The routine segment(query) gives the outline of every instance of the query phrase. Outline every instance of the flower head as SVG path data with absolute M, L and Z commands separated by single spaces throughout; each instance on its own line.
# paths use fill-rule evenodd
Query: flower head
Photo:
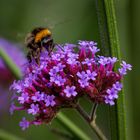
M 96 56 L 96 54 L 99 50 L 97 47 L 97 43 L 92 41 L 79 41 L 78 45 L 70 44 L 60 45 L 56 45 L 55 50 L 51 55 L 43 55 L 46 53 L 41 54 L 40 61 L 40 65 L 38 65 L 34 62 L 30 63 L 27 63 L 25 74 L 22 80 L 14 82 L 11 88 L 18 93 L 14 99 L 19 101 L 20 108 L 13 105 L 11 111 L 16 110 L 26 110 L 29 114 L 33 115 L 34 120 L 30 121 L 26 121 L 25 119 L 22 121 L 20 126 L 24 129 L 31 125 L 39 125 L 43 123 L 49 123 L 56 115 L 58 111 L 62 108 L 66 108 L 71 107 L 78 102 L 78 99 L 83 96 L 88 96 L 93 102 L 109 104 L 114 106 L 116 98 L 117 99 L 122 88 L 121 80 L 124 74 L 127 70 L 131 70 L 131 66 L 123 61 L 121 64 L 121 68 L 118 69 L 118 71 L 114 71 L 115 64 L 118 60 L 114 57 Z M 74 50 L 77 45 L 78 50 Z

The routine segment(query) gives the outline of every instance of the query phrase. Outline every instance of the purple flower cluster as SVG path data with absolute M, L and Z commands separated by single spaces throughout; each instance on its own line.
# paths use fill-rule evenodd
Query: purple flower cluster
M 122 84 L 118 82 L 117 81 L 114 85 L 113 83 L 113 87 L 109 89 L 106 90 L 107 94 L 105 97 L 105 103 L 107 104 L 114 105 L 115 104 L 114 100 L 118 98 L 118 92 L 122 90 Z
M 25 110 L 29 114 L 33 115 L 34 119 L 31 121 L 27 121 L 24 117 L 20 124 L 23 130 L 28 127 L 32 124 L 37 125 L 44 123 L 49 123 L 56 115 L 58 111 L 62 108 L 66 108 L 74 106 L 77 102 L 79 98 L 83 96 L 87 96 L 91 100 L 97 103 L 103 103 L 111 105 L 115 105 L 115 99 L 117 99 L 119 91 L 121 91 L 122 87 L 121 80 L 127 72 L 127 70 L 131 70 L 131 65 L 125 63 L 127 62 L 122 61 L 121 66 L 115 73 L 114 69 L 115 63 L 119 63 L 118 59 L 114 57 L 107 57 L 96 55 L 99 50 L 97 47 L 97 43 L 92 41 L 79 41 L 78 45 L 70 44 L 60 45 L 56 45 L 55 50 L 49 56 L 47 52 L 42 52 L 40 59 L 40 65 L 37 65 L 34 60 L 32 63 L 26 65 L 23 79 L 19 81 L 15 81 L 11 87 L 17 94 L 15 95 L 13 99 L 18 101 L 20 106 L 16 106 L 12 102 L 11 111 L 12 112 L 15 110 Z M 75 50 L 78 48 L 78 51 Z

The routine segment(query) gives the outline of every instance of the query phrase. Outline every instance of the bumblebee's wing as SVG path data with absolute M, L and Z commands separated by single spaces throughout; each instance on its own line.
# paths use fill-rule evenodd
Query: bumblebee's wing
M 34 39 L 34 35 L 32 33 L 28 33 L 25 39 L 25 45 L 28 47 L 29 44 L 33 43 Z

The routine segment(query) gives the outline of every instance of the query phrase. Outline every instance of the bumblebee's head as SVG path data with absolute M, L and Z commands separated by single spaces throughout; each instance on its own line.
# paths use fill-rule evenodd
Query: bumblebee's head
M 51 36 L 51 32 L 46 28 L 38 28 L 38 32 L 37 30 L 35 34 L 35 40 L 34 38 L 35 43 L 41 42 L 43 39 L 45 41 L 46 40 Z

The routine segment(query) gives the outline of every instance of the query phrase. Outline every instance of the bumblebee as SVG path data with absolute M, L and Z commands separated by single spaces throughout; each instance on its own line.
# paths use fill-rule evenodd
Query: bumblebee
M 25 40 L 25 42 L 26 46 L 29 50 L 27 54 L 27 58 L 29 62 L 30 63 L 31 63 L 33 59 L 34 59 L 39 66 L 40 62 L 40 53 L 45 49 L 47 50 L 49 54 L 50 54 L 53 49 L 55 45 L 53 40 L 52 35 L 49 29 L 48 28 L 38 27 L 39 28 L 34 28 L 36 29 L 32 30 L 32 32 L 28 34 Z

